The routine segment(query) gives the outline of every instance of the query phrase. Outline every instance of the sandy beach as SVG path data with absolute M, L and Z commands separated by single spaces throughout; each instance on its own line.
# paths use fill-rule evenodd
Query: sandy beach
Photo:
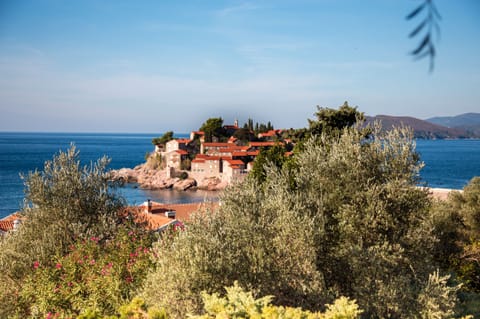
M 463 192 L 462 191 L 462 190 L 453 189 L 441 188 L 428 188 L 432 197 L 439 200 L 447 200 L 449 194 L 453 191 Z

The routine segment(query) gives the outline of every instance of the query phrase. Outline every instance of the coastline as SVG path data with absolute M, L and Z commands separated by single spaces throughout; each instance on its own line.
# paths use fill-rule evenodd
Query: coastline
M 141 164 L 133 168 L 123 168 L 111 171 L 111 179 L 114 181 L 118 181 L 124 184 L 137 183 L 141 189 L 148 190 L 164 190 L 173 189 L 178 191 L 197 190 L 220 191 L 225 189 L 228 185 L 227 183 L 214 179 L 205 179 L 200 182 L 190 177 L 182 179 L 178 177 L 168 177 L 166 171 L 167 170 L 149 169 L 145 164 Z M 419 187 L 419 188 L 428 190 L 430 196 L 435 199 L 444 201 L 448 199 L 449 194 L 454 191 L 463 192 L 463 190 L 459 189 L 432 187 Z
M 141 189 L 148 190 L 161 190 L 172 189 L 180 191 L 195 190 L 221 191 L 225 189 L 229 184 L 216 178 L 205 178 L 201 180 L 197 180 L 189 176 L 185 178 L 168 176 L 166 169 L 152 169 L 148 167 L 147 163 L 143 163 L 133 168 L 123 168 L 110 171 L 110 180 L 122 183 L 120 184 L 131 183 L 137 183 Z M 185 172 L 185 173 L 189 175 L 189 171 L 181 171 L 179 175 Z

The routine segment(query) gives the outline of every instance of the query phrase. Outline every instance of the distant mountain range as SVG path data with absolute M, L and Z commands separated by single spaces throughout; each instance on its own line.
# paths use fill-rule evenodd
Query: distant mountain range
M 474 136 L 479 137 L 480 135 L 480 113 L 467 113 L 459 115 L 452 117 L 434 117 L 426 120 L 439 125 L 451 128 L 456 128 L 463 129 L 469 133 L 473 134 Z
M 480 113 L 468 113 L 450 117 L 436 117 L 425 120 L 421 120 L 413 117 L 402 117 L 396 116 L 378 115 L 373 117 L 367 116 L 367 123 L 372 123 L 375 121 L 381 122 L 383 128 L 388 129 L 394 126 L 407 126 L 413 128 L 415 138 L 436 139 L 446 139 L 469 138 L 480 138 Z

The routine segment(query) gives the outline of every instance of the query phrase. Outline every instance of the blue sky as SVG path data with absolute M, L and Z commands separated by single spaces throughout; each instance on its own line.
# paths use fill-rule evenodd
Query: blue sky
M 480 111 L 480 0 L 434 0 L 442 16 L 434 73 L 429 73 L 427 60 L 414 61 L 408 53 L 418 44 L 419 39 L 408 39 L 408 34 L 421 20 L 406 21 L 404 17 L 422 1 L 411 0 L 350 0 L 180 1 L 176 0 L 140 1 L 0 0 L 0 131 L 141 132 L 184 132 L 198 128 L 206 118 L 222 116 L 228 124 L 238 117 L 241 124 L 249 117 L 259 121 L 270 121 L 277 127 L 305 127 L 318 106 L 337 107 L 347 101 L 369 115 L 383 114 L 411 116 L 422 118 Z

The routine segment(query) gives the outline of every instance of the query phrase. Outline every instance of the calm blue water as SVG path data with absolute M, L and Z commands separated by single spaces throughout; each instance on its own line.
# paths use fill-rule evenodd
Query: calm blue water
M 461 189 L 475 176 L 480 176 L 480 140 L 417 140 L 417 149 L 425 166 L 421 172 L 422 179 L 431 187 Z
M 159 134 L 103 134 L 57 133 L 8 133 L 0 132 L 0 218 L 18 210 L 22 206 L 23 196 L 23 183 L 18 174 L 38 169 L 42 171 L 44 162 L 51 159 L 60 149 L 65 150 L 69 148 L 70 143 L 74 142 L 80 153 L 80 158 L 83 163 L 87 164 L 105 155 L 111 158 L 110 168 L 115 169 L 125 167 L 133 167 L 144 162 L 145 154 L 154 150 L 150 140 Z M 454 188 L 459 189 L 464 187 L 473 176 L 480 176 L 480 140 L 417 140 L 417 149 L 426 165 L 421 174 L 423 181 L 432 187 Z M 157 201 L 172 203 L 178 203 L 200 201 L 206 197 L 214 198 L 216 194 L 203 191 L 182 192 L 170 191 L 151 191 L 143 190 L 131 186 L 120 189 L 122 193 L 130 204 L 139 204 L 150 198 Z
M 10 133 L 0 132 L 0 218 L 18 210 L 22 206 L 24 186 L 19 174 L 25 174 L 36 169 L 43 170 L 44 162 L 51 159 L 60 150 L 66 150 L 70 147 L 70 143 L 75 143 L 82 163 L 87 164 L 105 155 L 111 159 L 110 168 L 115 169 L 126 167 L 132 168 L 144 162 L 145 154 L 153 150 L 151 139 L 159 134 L 132 134 L 44 133 Z M 149 198 L 156 201 L 171 203 L 180 203 L 202 201 L 205 197 L 214 198 L 218 195 L 212 192 L 198 191 L 179 192 L 170 190 L 158 191 L 148 191 L 129 186 L 120 189 L 120 191 L 130 204 L 140 204 Z M 186 137 L 186 135 L 179 135 L 179 137 Z

